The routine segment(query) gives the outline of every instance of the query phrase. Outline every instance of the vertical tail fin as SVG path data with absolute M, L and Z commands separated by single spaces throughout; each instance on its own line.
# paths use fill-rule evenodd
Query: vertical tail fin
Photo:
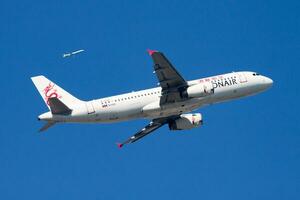
M 41 75 L 39 76 L 31 77 L 32 80 L 37 89 L 48 107 L 50 110 L 50 104 L 51 104 L 49 100 L 51 98 L 56 98 L 60 100 L 61 102 L 69 107 L 77 103 L 83 102 L 82 101 L 73 96 L 69 93 L 45 77 Z

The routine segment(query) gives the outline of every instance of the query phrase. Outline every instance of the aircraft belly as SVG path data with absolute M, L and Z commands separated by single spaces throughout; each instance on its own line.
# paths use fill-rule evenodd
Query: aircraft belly
M 155 109 L 151 110 L 143 111 L 143 117 L 148 118 L 157 118 L 170 116 L 174 115 L 178 115 L 184 113 L 189 112 L 198 108 L 204 103 L 202 103 L 204 99 L 205 98 L 197 98 L 199 99 L 194 98 L 186 101 L 169 104 L 161 105 L 160 108 Z

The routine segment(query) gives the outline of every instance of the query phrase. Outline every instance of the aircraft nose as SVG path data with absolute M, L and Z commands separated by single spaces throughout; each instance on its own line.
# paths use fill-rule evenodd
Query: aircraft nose
M 267 77 L 264 77 L 263 83 L 266 88 L 270 88 L 273 84 L 273 80 Z

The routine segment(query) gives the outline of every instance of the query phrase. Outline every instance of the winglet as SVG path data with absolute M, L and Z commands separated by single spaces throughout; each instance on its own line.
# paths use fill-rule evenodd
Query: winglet
M 147 49 L 148 52 L 151 57 L 153 53 L 158 52 L 157 50 L 153 50 Z
M 123 144 L 121 143 L 116 143 L 119 148 L 122 148 Z

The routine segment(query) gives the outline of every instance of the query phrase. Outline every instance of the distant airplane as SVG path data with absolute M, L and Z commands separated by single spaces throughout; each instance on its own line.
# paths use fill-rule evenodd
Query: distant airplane
M 63 58 L 72 56 L 76 54 L 80 53 L 84 51 L 82 48 L 81 50 L 79 50 L 69 53 L 65 53 L 63 54 Z
M 149 54 L 152 58 L 154 63 L 154 71 L 157 76 L 160 86 L 158 87 L 139 91 L 88 101 L 83 101 L 78 99 L 67 92 L 54 83 L 43 76 L 36 76 L 31 78 L 33 82 L 43 98 L 50 111 L 40 115 L 38 119 L 48 122 L 39 131 L 43 131 L 57 123 L 65 122 L 88 123 L 95 123 L 116 122 L 141 118 L 146 118 L 152 120 L 149 124 L 125 141 L 117 145 L 121 147 L 125 144 L 132 143 L 138 140 L 164 125 L 168 124 L 170 130 L 182 130 L 195 128 L 203 124 L 202 114 L 198 113 L 188 113 L 203 106 L 248 96 L 264 91 L 272 86 L 273 82 L 270 78 L 261 75 L 255 72 L 243 71 L 239 72 L 235 72 L 187 81 L 183 78 L 162 53 L 154 50 L 148 50 Z

